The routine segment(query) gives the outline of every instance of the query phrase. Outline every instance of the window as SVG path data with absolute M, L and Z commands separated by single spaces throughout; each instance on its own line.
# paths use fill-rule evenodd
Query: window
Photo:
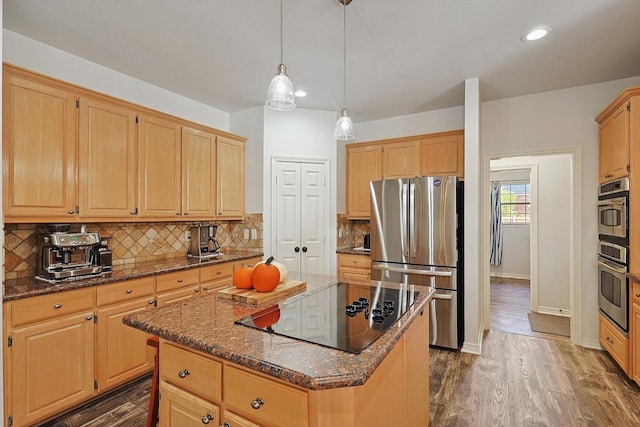
M 512 183 L 500 183 L 502 224 L 530 224 L 530 183 Z

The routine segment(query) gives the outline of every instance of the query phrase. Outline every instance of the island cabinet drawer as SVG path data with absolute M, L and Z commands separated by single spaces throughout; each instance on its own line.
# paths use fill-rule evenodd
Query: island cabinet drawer
M 230 365 L 225 365 L 223 383 L 225 405 L 240 415 L 258 423 L 270 426 L 308 426 L 308 400 L 307 393 L 288 386 L 248 372 Z
M 611 325 L 607 319 L 600 315 L 600 323 L 599 332 L 600 342 L 621 367 L 624 372 L 628 372 L 629 354 L 628 339 L 612 325 Z
M 221 402 L 222 396 L 221 385 L 222 387 L 222 364 L 216 361 L 182 348 L 175 346 L 164 341 L 161 341 L 160 374 L 160 380 L 171 384 L 211 402 Z
M 252 258 L 235 261 L 234 265 L 234 269 L 238 269 L 244 267 L 255 267 L 256 264 L 262 260 L 262 257 L 254 257 Z
M 364 255 L 360 255 L 338 254 L 338 265 L 341 267 L 353 267 L 370 269 L 371 265 L 370 257 Z
M 196 268 L 188 270 L 184 270 L 160 275 L 156 278 L 157 282 L 156 284 L 158 293 L 178 288 L 189 285 L 197 285 L 199 282 L 199 269 Z
M 12 313 L 11 326 L 14 327 L 49 319 L 68 314 L 86 310 L 93 310 L 94 288 L 85 288 L 81 289 L 59 292 L 51 294 L 17 300 L 12 302 Z
M 200 283 L 214 281 L 221 278 L 229 277 L 233 276 L 234 266 L 232 262 L 217 264 L 200 268 Z
M 130 300 L 136 298 L 153 295 L 155 287 L 155 277 L 148 277 L 139 279 L 129 280 L 112 284 L 103 285 L 96 287 L 96 300 L 98 306 L 103 306 L 111 304 Z

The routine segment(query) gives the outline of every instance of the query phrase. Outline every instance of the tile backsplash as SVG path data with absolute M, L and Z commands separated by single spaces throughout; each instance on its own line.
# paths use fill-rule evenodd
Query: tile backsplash
M 337 214 L 337 227 L 338 231 L 337 234 L 338 238 L 337 245 L 337 249 L 347 249 L 353 247 L 361 247 L 364 243 L 364 235 L 370 232 L 370 221 L 366 220 L 347 220 L 346 214 Z
M 90 223 L 86 225 L 87 231 L 98 231 L 102 237 L 110 237 L 109 246 L 113 254 L 113 265 L 121 265 L 129 263 L 151 261 L 186 256 L 188 247 L 185 235 L 192 225 L 198 224 L 198 222 L 146 223 Z M 46 233 L 46 224 L 4 224 L 4 280 L 34 276 L 37 264 L 37 236 L 42 233 Z M 216 238 L 222 249 L 229 248 L 260 252 L 263 247 L 263 213 L 245 214 L 245 219 L 241 221 L 225 221 L 199 222 L 204 225 L 217 225 Z M 256 229 L 259 238 L 244 240 L 244 229 Z M 80 224 L 73 224 L 72 231 L 79 231 Z

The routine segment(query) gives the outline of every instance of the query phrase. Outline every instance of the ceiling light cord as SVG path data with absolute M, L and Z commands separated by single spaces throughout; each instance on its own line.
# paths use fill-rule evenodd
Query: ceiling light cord
M 352 0 L 337 0 L 344 6 L 343 13 L 343 104 L 334 132 L 335 139 L 339 141 L 350 141 L 355 139 L 354 129 L 353 124 L 347 110 L 346 105 L 347 77 L 346 54 L 346 7 Z
M 277 68 L 276 74 L 271 81 L 268 89 L 265 103 L 268 108 L 278 111 L 289 111 L 295 109 L 295 90 L 293 85 L 287 74 L 283 59 L 283 0 L 280 0 L 280 62 Z
M 343 3 L 343 108 L 344 109 L 346 105 L 346 76 L 347 72 L 346 59 L 346 3 Z
M 283 0 L 280 0 L 280 54 L 281 52 L 280 58 L 281 56 L 280 64 L 284 64 L 283 57 Z

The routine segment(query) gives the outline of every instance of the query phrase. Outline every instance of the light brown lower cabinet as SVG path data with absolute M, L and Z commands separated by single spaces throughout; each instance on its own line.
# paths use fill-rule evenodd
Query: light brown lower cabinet
M 5 383 L 5 395 L 8 394 L 9 406 L 4 423 L 9 423 L 9 416 L 14 426 L 27 426 L 76 405 L 94 395 L 94 330 L 93 289 L 82 289 L 58 294 L 47 295 L 11 302 L 11 318 L 4 320 L 9 322 L 10 334 L 7 341 L 10 345 L 4 357 L 10 357 L 11 383 Z
M 599 316 L 599 340 L 601 344 L 609 353 L 612 357 L 619 365 L 625 373 L 629 374 L 629 339 L 620 332 L 601 314 Z
M 108 285 L 103 285 L 96 288 L 97 318 L 97 393 L 105 391 L 152 370 L 154 365 L 154 350 L 145 343 L 149 335 L 141 331 L 127 326 L 122 323 L 123 317 L 143 311 L 154 307 L 155 277 L 131 280 Z
M 371 276 L 371 261 L 369 256 L 367 255 L 338 254 L 338 275 L 347 279 L 370 280 Z
M 213 424 L 228 427 L 285 426 L 317 427 L 328 426 L 352 427 L 378 425 L 427 426 L 429 419 L 429 398 L 428 307 L 425 308 L 363 386 L 346 387 L 326 390 L 308 390 L 197 351 L 164 340 L 160 342 L 160 361 L 161 396 L 160 426 L 165 427 L 177 427 L 204 423 L 214 408 L 222 408 L 222 424 Z

